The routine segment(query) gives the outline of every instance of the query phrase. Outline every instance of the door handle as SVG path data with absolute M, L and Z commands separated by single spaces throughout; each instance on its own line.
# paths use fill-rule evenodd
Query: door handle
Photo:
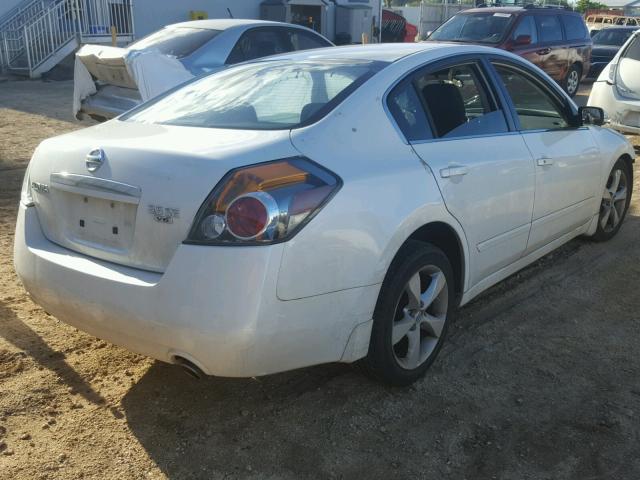
M 548 157 L 542 157 L 537 159 L 537 165 L 540 166 L 548 166 L 553 165 L 553 159 L 552 159 Z
M 551 51 L 551 49 L 549 48 L 542 48 L 544 49 L 537 50 L 536 53 L 540 55 L 546 55 L 550 53 Z
M 468 172 L 468 168 L 465 166 L 457 166 L 445 168 L 440 170 L 440 174 L 442 178 L 447 178 L 466 175 Z

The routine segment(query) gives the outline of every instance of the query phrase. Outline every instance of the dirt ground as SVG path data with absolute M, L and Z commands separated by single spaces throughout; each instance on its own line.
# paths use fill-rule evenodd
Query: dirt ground
M 345 364 L 321 366 L 258 379 L 190 379 L 177 367 L 132 354 L 64 325 L 31 302 L 12 269 L 12 249 L 15 218 L 24 167 L 40 139 L 88 125 L 70 120 L 70 83 L 0 82 L 0 479 L 250 478 L 265 479 L 337 478 L 568 479 L 640 479 L 640 296 L 640 203 L 637 195 L 619 236 L 604 245 L 577 239 L 496 287 L 460 311 L 444 349 L 426 378 L 410 389 L 390 389 L 370 381 Z

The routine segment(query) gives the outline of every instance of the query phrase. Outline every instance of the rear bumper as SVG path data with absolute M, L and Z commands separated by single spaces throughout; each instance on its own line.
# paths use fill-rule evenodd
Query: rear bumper
M 365 355 L 368 345 L 371 320 L 379 285 L 353 289 L 292 301 L 279 301 L 276 295 L 277 278 L 283 246 L 230 248 L 180 245 L 166 271 L 161 274 L 115 265 L 76 253 L 54 244 L 44 237 L 34 208 L 21 205 L 16 229 L 14 257 L 16 270 L 26 289 L 44 309 L 64 322 L 135 352 L 168 362 L 179 356 L 189 359 L 210 375 L 247 377 L 268 374 L 316 364 L 337 361 L 352 361 Z
M 610 122 L 608 126 L 623 133 L 640 134 L 640 100 L 634 100 L 622 97 L 618 92 L 615 86 L 610 84 L 606 81 L 597 81 L 593 83 L 591 94 L 588 101 L 588 105 L 602 107 L 609 118 Z
M 80 109 L 81 112 L 94 118 L 98 117 L 106 119 L 112 119 L 133 108 L 141 104 L 142 100 L 137 90 L 109 85 L 99 86 L 97 93 L 88 97 L 81 102 Z

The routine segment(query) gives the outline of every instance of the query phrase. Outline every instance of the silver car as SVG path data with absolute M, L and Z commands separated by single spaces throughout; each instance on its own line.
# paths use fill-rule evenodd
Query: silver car
M 192 77 L 222 69 L 227 66 L 254 59 L 287 52 L 333 46 L 329 40 L 312 30 L 298 25 L 276 22 L 241 19 L 214 19 L 184 22 L 170 25 L 141 39 L 124 49 L 118 54 L 111 53 L 108 59 L 98 58 L 94 55 L 78 57 L 88 69 L 95 84 L 95 93 L 83 99 L 80 105 L 80 115 L 85 114 L 99 121 L 110 119 L 140 104 L 143 100 L 135 82 L 127 68 L 126 58 L 129 53 L 152 50 L 178 60 Z

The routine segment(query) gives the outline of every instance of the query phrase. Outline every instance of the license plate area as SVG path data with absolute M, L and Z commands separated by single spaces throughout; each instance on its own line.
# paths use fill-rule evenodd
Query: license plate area
M 115 253 L 126 253 L 132 245 L 135 226 L 137 204 L 101 198 L 89 195 L 58 190 L 56 194 L 56 205 L 61 213 L 63 224 L 64 236 L 71 242 L 102 250 L 109 250 Z

